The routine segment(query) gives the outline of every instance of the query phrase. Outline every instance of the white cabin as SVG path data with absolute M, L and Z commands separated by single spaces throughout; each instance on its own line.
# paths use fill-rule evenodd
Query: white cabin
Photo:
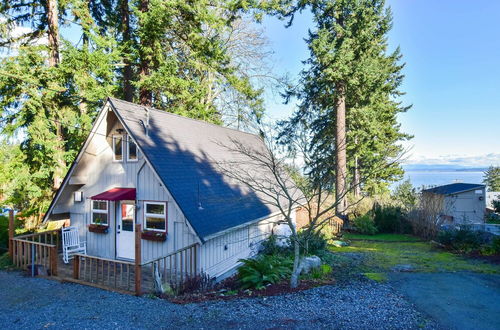
M 258 136 L 110 98 L 100 112 L 88 137 L 55 197 L 45 217 L 45 221 L 67 219 L 78 229 L 81 240 L 87 241 L 87 255 L 110 259 L 134 261 L 135 224 L 142 224 L 141 255 L 142 262 L 159 258 L 194 244 L 198 244 L 197 263 L 198 270 L 219 279 L 231 273 L 238 265 L 238 259 L 249 257 L 256 253 L 261 242 L 274 232 L 286 233 L 288 228 L 282 224 L 280 213 L 265 203 L 262 196 L 230 181 L 213 165 L 213 161 L 223 160 L 232 156 L 223 150 L 222 143 L 233 139 L 252 146 L 265 144 Z

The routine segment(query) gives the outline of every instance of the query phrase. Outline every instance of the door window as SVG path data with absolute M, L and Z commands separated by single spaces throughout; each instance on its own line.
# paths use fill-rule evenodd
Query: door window
M 134 229 L 134 206 L 135 205 L 131 204 L 122 203 L 121 205 L 122 221 L 122 228 L 120 228 L 124 231 L 133 231 Z

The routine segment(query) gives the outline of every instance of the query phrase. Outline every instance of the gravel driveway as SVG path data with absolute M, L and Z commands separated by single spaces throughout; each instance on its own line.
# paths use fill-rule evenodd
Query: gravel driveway
M 342 286 L 325 286 L 289 295 L 261 298 L 243 299 L 228 301 L 209 302 L 198 304 L 179 305 L 163 300 L 123 295 L 85 286 L 42 279 L 25 277 L 16 272 L 8 272 L 0 271 L 0 326 L 12 328 L 76 328 L 80 329 L 153 328 L 213 329 L 230 328 L 255 329 L 286 328 L 307 329 L 316 328 L 354 329 L 403 329 L 434 328 L 436 323 L 427 320 L 409 303 L 389 285 L 376 283 L 371 281 L 358 281 Z

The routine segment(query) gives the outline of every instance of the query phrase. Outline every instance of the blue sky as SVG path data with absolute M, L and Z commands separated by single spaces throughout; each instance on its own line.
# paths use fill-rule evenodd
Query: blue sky
M 469 1 L 463 0 L 388 0 L 394 15 L 394 25 L 389 37 L 391 50 L 400 45 L 406 64 L 404 72 L 406 76 L 402 89 L 406 94 L 403 99 L 405 103 L 414 105 L 410 111 L 400 116 L 403 131 L 413 134 L 415 138 L 406 146 L 411 147 L 410 163 L 456 163 L 458 158 L 465 165 L 500 165 L 500 1 L 482 0 Z M 301 61 L 309 56 L 304 40 L 311 23 L 311 16 L 306 13 L 297 18 L 291 28 L 285 29 L 283 23 L 273 18 L 265 18 L 264 25 L 274 51 L 275 69 L 279 72 L 286 72 L 295 78 L 302 68 Z M 293 105 L 283 106 L 278 98 L 268 98 L 267 102 L 270 118 L 284 118 L 293 111 Z

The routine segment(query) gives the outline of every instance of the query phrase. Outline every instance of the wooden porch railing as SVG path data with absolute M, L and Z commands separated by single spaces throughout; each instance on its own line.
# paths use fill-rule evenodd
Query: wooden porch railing
M 31 271 L 32 276 L 39 275 L 57 276 L 57 263 L 59 240 L 59 230 L 53 230 L 44 232 L 22 235 L 10 238 L 10 246 L 13 264 L 17 267 L 26 270 Z
M 198 266 L 197 262 L 198 256 L 198 244 L 193 244 L 165 256 L 143 263 L 141 266 L 143 273 L 143 278 L 145 283 L 144 287 L 146 290 L 157 291 L 161 290 L 160 286 L 167 284 L 173 287 L 177 287 L 188 279 L 196 276 L 198 271 Z
M 58 229 L 56 230 L 52 230 L 35 233 L 16 236 L 15 235 L 14 239 L 20 239 L 33 242 L 42 243 L 53 245 L 60 247 L 60 235 L 61 231 L 62 230 Z
M 79 254 L 75 254 L 73 261 L 73 279 L 90 285 L 117 291 L 122 291 L 133 292 L 135 289 L 135 264 L 131 262 L 102 258 Z

